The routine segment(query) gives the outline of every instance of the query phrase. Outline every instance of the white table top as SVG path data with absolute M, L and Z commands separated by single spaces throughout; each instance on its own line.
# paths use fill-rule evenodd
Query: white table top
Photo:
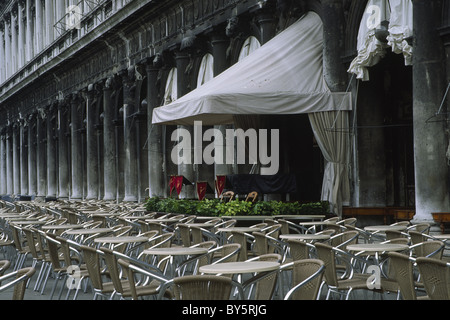
M 389 225 L 376 225 L 372 226 L 366 226 L 364 229 L 367 231 L 375 232 L 376 231 L 381 231 L 379 232 L 388 231 L 402 231 L 407 229 L 407 226 L 401 225 L 393 225 L 395 226 Z
M 327 216 L 323 215 L 278 215 L 274 216 L 275 219 L 279 219 L 294 220 L 316 220 L 316 219 L 320 220 L 325 218 Z
M 14 213 L 3 213 L 5 214 L 0 214 L 0 218 L 16 218 L 16 217 L 20 218 L 20 217 L 24 218 L 28 216 L 27 214 L 23 215 L 24 214 Z
M 26 221 L 12 221 L 10 222 L 14 224 L 25 225 L 42 225 L 47 223 L 48 221 L 29 220 L 24 220 Z
M 336 225 L 336 223 L 323 221 L 311 221 L 307 222 L 303 222 L 299 223 L 299 225 L 304 226 L 313 226 L 330 225 Z
M 92 217 L 116 217 L 122 215 L 122 213 L 116 212 L 112 213 L 106 212 L 100 212 L 96 213 L 92 213 L 91 216 Z
M 446 240 L 450 239 L 450 234 L 442 234 L 438 235 L 432 235 L 432 237 L 433 237 L 440 240 Z
M 346 248 L 348 251 L 379 252 L 397 251 L 401 251 L 409 249 L 409 245 L 399 244 L 392 244 L 370 243 L 363 243 L 361 244 L 357 244 L 347 245 Z
M 201 223 L 190 223 L 186 224 L 187 226 L 192 227 L 200 227 L 209 228 L 214 226 L 216 224 L 212 223 L 203 223 L 199 222 Z
M 114 231 L 110 228 L 95 228 L 91 229 L 80 229 L 70 230 L 66 231 L 66 234 L 71 235 L 86 235 L 100 233 L 105 233 Z
M 60 225 L 48 225 L 42 226 L 42 230 L 56 230 L 73 229 L 78 229 L 83 228 L 83 226 L 78 224 L 64 224 Z
M 167 218 L 163 218 L 159 219 L 157 218 L 154 218 L 150 219 L 145 219 L 146 222 L 164 223 L 171 222 L 177 222 L 178 220 L 179 219 Z
M 278 262 L 260 261 L 252 261 L 250 262 L 233 262 L 212 264 L 203 266 L 199 268 L 199 273 L 218 274 L 241 274 L 246 273 L 261 272 L 272 271 L 278 269 L 280 265 Z
M 228 228 L 218 228 L 217 230 L 220 232 L 230 232 L 234 231 L 245 232 L 251 233 L 250 232 L 260 231 L 261 230 L 260 228 L 246 227 L 230 227 Z
M 119 236 L 117 237 L 113 236 L 111 237 L 101 237 L 94 239 L 94 242 L 99 243 L 106 243 L 115 244 L 126 243 L 143 242 L 147 241 L 149 239 L 148 237 L 132 236 Z
M 205 248 L 189 247 L 171 247 L 167 248 L 157 248 L 147 249 L 143 251 L 143 254 L 154 255 L 166 255 L 170 256 L 181 255 L 198 255 L 207 253 L 209 251 Z
M 291 239 L 294 240 L 326 240 L 330 239 L 330 235 L 324 234 L 283 234 L 279 236 L 280 239 L 287 240 Z
M 154 216 L 150 215 L 146 215 L 134 216 L 128 215 L 130 216 L 123 216 L 122 218 L 130 220 L 141 220 L 150 219 L 154 219 Z

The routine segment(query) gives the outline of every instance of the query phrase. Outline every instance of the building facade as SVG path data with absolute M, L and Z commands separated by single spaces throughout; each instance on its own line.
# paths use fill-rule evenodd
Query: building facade
M 417 221 L 432 221 L 431 212 L 449 212 L 448 140 L 446 86 L 450 79 L 447 61 L 449 50 L 450 2 L 442 0 L 411 0 L 411 37 L 411 63 L 405 65 L 404 55 L 389 51 L 367 68 L 367 79 L 360 79 L 348 71 L 360 51 L 358 39 L 370 1 L 362 0 L 83 0 L 10 0 L 0 6 L 0 195 L 38 199 L 97 199 L 140 202 L 149 196 L 168 196 L 170 175 L 182 175 L 192 182 L 207 181 L 214 187 L 215 176 L 250 172 L 252 167 L 226 164 L 176 165 L 169 160 L 174 143 L 170 138 L 177 126 L 152 124 L 154 108 L 167 105 L 220 74 L 286 29 L 307 12 L 312 10 L 321 17 L 323 25 L 323 53 L 324 79 L 332 92 L 351 92 L 354 108 L 348 115 L 350 126 L 343 132 L 349 140 L 350 154 L 345 165 L 350 194 L 339 201 L 339 206 L 372 207 L 415 207 Z M 260 116 L 266 127 L 280 129 L 281 172 L 296 174 L 298 192 L 291 195 L 291 200 L 318 200 L 323 197 L 322 182 L 326 163 L 307 115 L 283 116 Z M 194 186 L 183 187 L 182 197 L 195 198 Z M 222 125 L 215 127 L 224 132 L 228 126 Z M 193 132 L 193 127 L 185 127 L 186 131 Z

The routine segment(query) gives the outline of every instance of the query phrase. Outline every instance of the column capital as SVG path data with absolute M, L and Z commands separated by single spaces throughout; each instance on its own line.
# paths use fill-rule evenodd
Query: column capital
M 70 94 L 68 98 L 69 98 L 71 103 L 74 104 L 79 103 L 81 100 L 82 99 L 81 92 L 77 91 L 75 91 Z
M 131 83 L 135 82 L 137 78 L 135 66 L 131 66 L 126 69 L 123 69 L 118 73 L 124 83 Z

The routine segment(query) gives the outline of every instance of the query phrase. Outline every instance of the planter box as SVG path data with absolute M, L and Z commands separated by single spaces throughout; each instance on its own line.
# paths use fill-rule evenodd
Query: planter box
M 445 233 L 445 225 L 450 223 L 450 212 L 435 212 L 437 213 L 432 213 L 432 214 L 434 221 L 440 224 L 441 232 L 444 233 Z
M 382 216 L 385 224 L 391 223 L 391 219 L 396 221 L 401 220 L 411 220 L 415 213 L 414 209 L 410 208 L 398 207 L 343 207 L 343 216 L 346 217 L 371 216 Z

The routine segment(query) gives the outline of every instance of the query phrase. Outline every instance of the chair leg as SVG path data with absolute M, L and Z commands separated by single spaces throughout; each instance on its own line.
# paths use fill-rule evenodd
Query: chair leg
M 43 284 L 42 285 L 41 294 L 43 294 L 47 284 L 48 280 L 48 279 L 50 276 L 51 270 L 52 272 L 52 268 L 51 264 L 48 264 L 46 276 Z
M 34 291 L 39 291 L 40 286 L 48 266 L 48 264 L 43 261 L 41 261 L 41 266 L 40 271 L 39 273 L 35 284 Z

